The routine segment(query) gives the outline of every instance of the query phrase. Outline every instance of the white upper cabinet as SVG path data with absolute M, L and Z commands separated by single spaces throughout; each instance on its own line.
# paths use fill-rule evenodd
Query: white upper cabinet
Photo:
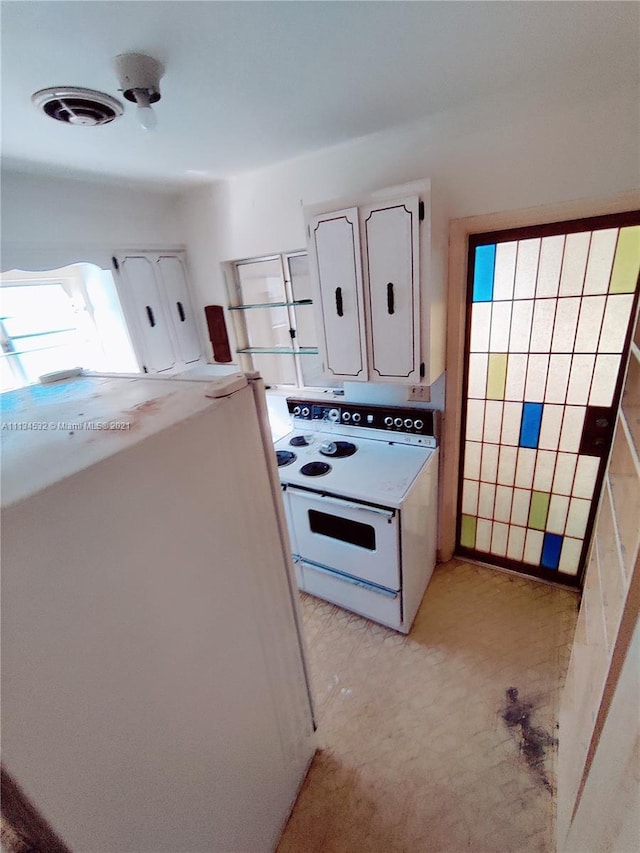
M 357 208 L 350 208 L 315 217 L 309 224 L 311 236 L 311 254 L 319 291 L 320 319 L 319 327 L 325 359 L 325 370 L 333 377 L 348 377 L 352 379 L 366 379 L 366 341 L 365 336 L 362 279 L 360 259 L 359 222 Z
M 444 370 L 444 265 L 441 260 L 446 256 L 446 242 L 443 236 L 437 264 L 433 264 L 429 181 L 420 181 L 353 200 L 353 206 L 343 208 L 337 204 L 314 205 L 305 209 L 309 248 L 317 294 L 319 341 L 325 373 L 333 379 L 432 384 Z
M 187 277 L 183 259 L 180 255 L 172 253 L 155 253 L 141 252 L 123 255 L 114 259 L 119 293 L 136 353 L 142 369 L 148 373 L 178 371 L 186 365 L 199 361 L 201 355 L 201 347 L 189 296 Z
M 419 282 L 419 200 L 416 196 L 393 203 L 371 205 L 362 209 L 361 214 L 364 243 L 364 272 L 370 320 L 370 380 L 384 379 L 420 381 L 419 338 L 420 301 Z

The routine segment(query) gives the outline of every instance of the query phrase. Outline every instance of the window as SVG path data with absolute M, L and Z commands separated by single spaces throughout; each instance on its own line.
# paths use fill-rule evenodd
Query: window
M 305 253 L 298 252 L 240 261 L 233 264 L 233 282 L 230 288 L 230 310 L 233 315 L 239 354 L 243 368 L 247 370 L 259 370 L 267 384 L 315 387 L 326 385 L 318 353 L 308 259 Z
M 36 273 L 14 271 L 1 275 L 0 284 L 0 391 L 7 391 L 37 382 L 41 375 L 58 370 L 76 367 L 99 371 L 130 372 L 139 370 L 125 326 L 111 273 L 88 264 L 79 264 L 52 272 Z

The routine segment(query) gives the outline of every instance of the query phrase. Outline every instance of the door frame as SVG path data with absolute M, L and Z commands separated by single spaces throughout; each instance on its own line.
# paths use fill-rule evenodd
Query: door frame
M 445 562 L 454 556 L 456 548 L 456 537 L 463 396 L 464 356 L 467 304 L 466 293 L 468 274 L 468 239 L 470 235 L 534 226 L 624 212 L 640 207 L 640 190 L 635 190 L 604 199 L 588 199 L 451 220 L 449 230 L 447 305 L 446 402 L 442 436 L 443 458 L 441 472 L 441 487 L 440 510 L 441 516 L 439 560 Z

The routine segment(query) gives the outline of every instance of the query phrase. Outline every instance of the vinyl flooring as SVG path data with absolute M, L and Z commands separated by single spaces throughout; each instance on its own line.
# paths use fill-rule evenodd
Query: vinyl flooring
M 554 850 L 555 769 L 558 707 L 577 615 L 578 597 L 574 592 L 459 561 L 437 566 L 410 634 L 406 637 L 313 597 L 301 596 L 318 722 L 318 750 L 278 847 L 278 853 L 505 853 L 549 853 Z

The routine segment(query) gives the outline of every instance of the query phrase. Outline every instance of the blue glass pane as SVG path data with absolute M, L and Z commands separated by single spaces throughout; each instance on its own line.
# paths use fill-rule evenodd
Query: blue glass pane
M 523 447 L 533 448 L 537 448 L 538 444 L 543 408 L 543 403 L 524 403 L 523 408 L 520 435 L 519 445 Z
M 558 568 L 563 539 L 564 537 L 560 535 L 549 533 L 545 533 L 544 538 L 541 562 L 541 566 L 550 569 L 556 569 Z
M 496 249 L 495 245 L 482 245 L 475 248 L 475 260 L 473 290 L 473 302 L 491 301 L 493 297 L 495 255 Z

